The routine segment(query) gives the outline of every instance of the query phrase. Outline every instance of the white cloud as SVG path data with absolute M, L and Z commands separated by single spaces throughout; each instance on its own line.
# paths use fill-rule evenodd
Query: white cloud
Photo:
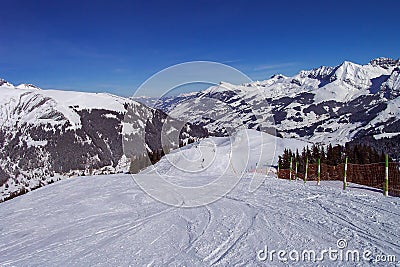
M 288 63 L 272 64 L 259 65 L 255 67 L 254 67 L 253 71 L 262 71 L 267 70 L 280 69 L 290 67 L 297 65 L 299 64 L 295 62 L 286 62 Z

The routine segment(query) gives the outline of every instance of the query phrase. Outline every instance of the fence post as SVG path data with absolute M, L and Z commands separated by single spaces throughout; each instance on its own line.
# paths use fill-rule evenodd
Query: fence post
M 385 174 L 384 191 L 384 195 L 387 196 L 388 196 L 389 179 L 389 165 L 388 154 L 386 154 L 385 157 Z
M 347 156 L 345 160 L 344 173 L 343 186 L 343 190 L 346 190 L 347 182 L 347 170 L 348 162 L 348 158 Z
M 318 176 L 317 185 L 320 185 L 320 179 L 321 165 L 320 158 L 318 158 Z
M 277 175 L 278 180 L 279 179 L 280 165 L 278 161 L 278 166 Z
M 296 161 L 295 170 L 295 179 L 297 182 L 298 165 L 298 161 Z
M 306 183 L 308 174 L 308 158 L 306 158 L 306 165 L 305 170 L 304 183 Z
M 290 163 L 290 172 L 289 179 L 291 182 L 292 178 L 292 165 L 293 161 L 292 163 L 293 159 L 291 156 Z

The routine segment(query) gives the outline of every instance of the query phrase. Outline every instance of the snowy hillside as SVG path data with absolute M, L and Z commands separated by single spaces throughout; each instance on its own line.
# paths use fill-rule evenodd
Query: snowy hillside
M 155 165 L 150 167 L 141 173 L 151 173 L 155 172 L 167 176 L 184 176 L 187 171 L 194 173 L 199 172 L 203 175 L 221 175 L 225 173 L 233 175 L 239 173 L 245 173 L 255 171 L 259 171 L 264 173 L 274 171 L 273 167 L 277 166 L 278 156 L 282 155 L 285 148 L 298 149 L 300 152 L 304 147 L 312 145 L 309 143 L 294 139 L 281 138 L 255 130 L 242 130 L 229 137 L 210 137 L 173 151 L 165 156 Z
M 144 106 L 144 105 L 126 98 L 104 93 L 89 93 L 55 90 L 42 90 L 36 86 L 24 84 L 15 86 L 4 80 L 0 80 L 0 200 L 53 182 L 72 175 L 86 175 L 100 173 L 109 173 L 124 172 L 128 170 L 130 163 L 129 158 L 143 153 L 152 152 L 161 149 L 161 144 L 157 137 L 161 131 L 162 123 L 168 116 L 162 111 Z M 183 143 L 207 136 L 207 132 L 200 127 L 187 124 L 182 126 L 179 138 Z M 124 154 L 123 143 L 140 143 L 142 150 L 129 151 L 129 155 Z
M 234 179 L 233 168 L 237 167 L 243 156 L 228 158 L 226 152 L 241 146 L 244 140 L 250 140 L 249 151 L 273 151 L 274 144 L 282 144 L 274 137 L 252 131 L 245 131 L 230 139 L 224 137 L 207 139 L 176 151 L 169 155 L 170 161 L 165 158 L 155 165 L 155 169 L 148 169 L 134 178 L 129 175 L 114 175 L 72 178 L 31 192 L 25 195 L 0 204 L 0 265 L 9 266 L 42 265 L 97 266 L 210 266 L 286 266 L 290 265 L 309 266 L 366 266 L 385 256 L 399 264 L 400 254 L 400 199 L 391 197 L 385 197 L 371 188 L 351 185 L 344 192 L 338 182 L 323 182 L 320 187 L 311 182 L 281 180 L 264 174 L 253 175 L 244 167 L 245 174 L 233 190 L 212 203 L 193 208 L 182 208 L 192 196 L 180 195 L 176 192 L 163 192 L 179 205 L 171 206 L 160 203 L 139 188 L 136 179 L 150 180 L 157 170 L 171 181 L 200 189 L 196 193 L 196 198 L 208 197 L 212 192 L 202 192 L 201 186 L 217 179 L 224 166 L 228 166 L 227 177 Z M 246 166 L 253 166 L 260 159 L 260 155 L 252 153 Z M 343 257 L 330 258 L 323 250 L 337 250 Z M 278 258 L 277 254 L 265 257 L 266 246 L 268 256 L 272 251 L 285 250 L 286 254 Z M 316 252 L 316 262 L 304 255 L 304 250 Z M 248 191 L 255 178 L 261 182 L 256 191 Z M 358 252 L 359 258 L 347 256 L 349 250 Z M 393 262 L 376 262 L 376 266 L 390 266 Z M 296 254 L 288 254 L 294 250 L 300 253 L 296 261 Z M 163 190 L 158 184 L 153 184 L 154 189 Z M 198 163 L 211 164 L 208 169 Z M 249 135 L 250 139 L 240 138 L 244 134 Z M 260 149 L 260 142 L 266 145 Z M 261 157 L 264 162 L 270 159 Z M 180 168 L 187 169 L 184 174 Z M 191 173 L 197 170 L 201 173 Z
M 280 136 L 306 140 L 314 142 L 341 144 L 354 140 L 360 140 L 367 136 L 392 136 L 400 132 L 399 110 L 400 82 L 399 83 L 400 61 L 384 58 L 378 58 L 365 65 L 358 64 L 346 61 L 339 65 L 332 67 L 322 66 L 313 70 L 303 71 L 292 77 L 287 77 L 283 75 L 275 75 L 268 80 L 239 85 L 222 83 L 195 94 L 173 98 L 162 99 L 155 105 L 173 116 L 207 127 L 211 131 L 225 134 L 230 126 L 244 125 L 249 128 L 270 131 L 276 130 Z M 151 103 L 155 103 L 154 98 Z

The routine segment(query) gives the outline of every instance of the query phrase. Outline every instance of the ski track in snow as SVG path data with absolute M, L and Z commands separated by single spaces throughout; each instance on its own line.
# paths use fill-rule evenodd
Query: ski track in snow
M 157 201 L 140 189 L 131 175 L 119 175 L 80 177 L 61 181 L 0 204 L 0 266 L 144 266 L 251 266 L 258 265 L 286 266 L 292 263 L 258 261 L 255 254 L 266 246 L 271 250 L 295 250 L 314 249 L 317 253 L 330 247 L 335 249 L 337 240 L 346 239 L 350 249 L 370 249 L 375 255 L 382 254 L 400 256 L 400 198 L 386 197 L 364 186 L 349 187 L 345 192 L 341 188 L 341 182 L 322 182 L 322 186 L 316 186 L 314 182 L 280 180 L 275 177 L 255 177 L 263 184 L 255 191 L 249 191 L 253 177 L 249 174 L 245 175 L 232 191 L 213 203 L 195 208 L 185 208 L 178 206 L 170 206 Z M 225 168 L 239 167 L 247 158 L 246 153 L 236 153 L 234 160 L 229 153 L 231 141 L 226 138 L 208 140 L 215 143 L 190 146 L 175 151 L 141 174 L 145 179 L 155 171 L 167 175 L 170 182 L 193 187 L 214 181 L 221 175 L 234 178 L 234 172 Z M 254 131 L 247 131 L 250 141 L 251 155 L 244 170 L 261 162 L 271 162 L 274 156 L 270 152 L 271 142 L 264 142 L 271 139 Z M 246 141 L 244 134 L 232 140 L 232 147 L 239 150 Z M 177 203 L 185 204 L 186 196 L 165 191 Z M 302 266 L 314 266 L 319 263 L 301 262 Z M 326 266 L 342 264 L 335 262 L 321 262 Z M 197 173 L 185 172 L 182 168 L 201 171 Z M 201 165 L 209 162 L 210 166 L 204 169 Z M 359 262 L 360 267 L 370 262 Z M 208 195 L 214 192 L 200 191 Z M 154 188 L 163 188 L 155 183 Z
M 157 202 L 140 190 L 129 175 L 112 175 L 108 176 L 82 177 L 67 180 L 36 190 L 25 195 L 0 204 L 0 266 L 50 266 L 59 265 L 80 266 L 127 265 L 218 266 L 251 265 L 285 266 L 289 263 L 257 261 L 256 252 L 264 248 L 289 250 L 314 249 L 318 251 L 331 247 L 336 248 L 336 241 L 341 238 L 346 239 L 350 249 L 370 249 L 375 254 L 395 255 L 400 259 L 400 202 L 398 198 L 386 197 L 368 190 L 351 188 L 344 192 L 340 189 L 340 182 L 323 182 L 321 186 L 316 186 L 314 182 L 290 181 L 268 177 L 260 188 L 252 194 L 248 190 L 251 177 L 245 176 L 233 191 L 214 203 L 196 208 L 173 207 Z M 369 262 L 359 262 L 361 267 Z M 338 265 L 328 262 L 323 265 Z M 307 265 L 315 267 L 315 262 Z

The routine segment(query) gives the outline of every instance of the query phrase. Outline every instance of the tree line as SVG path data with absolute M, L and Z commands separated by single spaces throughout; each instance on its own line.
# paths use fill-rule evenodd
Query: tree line
M 293 161 L 292 166 L 294 169 L 297 161 L 299 172 L 305 172 L 305 167 L 307 159 L 309 164 L 313 164 L 318 163 L 318 160 L 325 164 L 335 166 L 345 162 L 345 158 L 348 157 L 348 163 L 357 164 L 367 164 L 383 162 L 385 161 L 385 153 L 378 151 L 372 147 L 364 144 L 352 144 L 354 145 L 346 144 L 345 146 L 337 145 L 333 146 L 330 144 L 326 147 L 314 144 L 310 147 L 306 146 L 300 153 L 297 149 L 294 153 L 291 149 L 285 149 L 283 155 L 279 156 L 278 162 L 280 169 L 289 169 L 291 160 Z M 392 161 L 390 157 L 388 161 Z

